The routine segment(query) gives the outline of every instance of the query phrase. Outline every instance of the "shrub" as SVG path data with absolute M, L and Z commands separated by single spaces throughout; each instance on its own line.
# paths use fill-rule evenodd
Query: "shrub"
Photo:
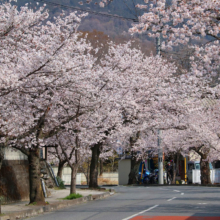
M 59 185 L 59 189 L 66 189 L 65 184 L 64 186 L 64 182 L 58 175 L 56 178 Z
M 70 195 L 65 197 L 64 199 L 66 200 L 70 200 L 80 198 L 82 197 L 82 195 L 78 193 L 77 194 L 73 193 L 75 194 L 70 194 Z

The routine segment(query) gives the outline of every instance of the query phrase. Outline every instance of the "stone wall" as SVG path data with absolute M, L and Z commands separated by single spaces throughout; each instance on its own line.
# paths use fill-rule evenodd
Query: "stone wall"
M 0 196 L 3 201 L 3 203 L 8 203 L 17 201 L 21 201 L 28 200 L 29 198 L 29 172 L 28 161 L 26 160 L 4 160 L 0 171 Z

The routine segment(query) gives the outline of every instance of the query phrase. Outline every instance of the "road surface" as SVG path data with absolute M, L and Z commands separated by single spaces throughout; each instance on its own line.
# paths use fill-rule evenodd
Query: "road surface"
M 103 200 L 96 200 L 61 210 L 56 211 L 52 213 L 48 213 L 31 218 L 31 220 L 107 220 L 147 220 L 151 219 L 156 220 L 220 220 L 220 187 L 183 186 L 151 186 L 147 187 L 139 186 L 118 186 L 113 188 L 116 190 L 116 194 Z

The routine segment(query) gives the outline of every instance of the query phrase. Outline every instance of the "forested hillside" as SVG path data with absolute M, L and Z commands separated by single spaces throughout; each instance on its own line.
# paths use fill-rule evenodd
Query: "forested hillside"
M 136 19 L 139 14 L 140 11 L 134 6 L 139 3 L 143 3 L 143 0 L 121 0 L 113 1 L 104 7 L 100 7 L 99 4 L 99 0 L 92 0 L 94 1 L 86 0 L 48 0 L 42 1 L 44 0 L 39 0 L 39 4 L 41 1 L 42 3 L 47 2 L 48 6 L 50 5 L 52 6 L 54 2 L 54 5 L 53 12 L 54 13 L 60 9 L 55 5 L 57 4 L 62 4 L 60 5 L 66 6 L 70 8 L 76 8 L 84 10 L 90 10 L 94 12 L 102 13 L 106 13 L 123 17 L 127 18 Z M 38 1 L 30 0 L 32 1 L 24 0 L 18 0 L 17 5 L 21 6 L 28 2 L 32 2 L 34 4 Z M 65 10 L 67 9 L 66 7 Z
M 99 13 L 89 13 L 87 17 L 84 18 L 79 28 L 80 31 L 93 33 L 94 30 L 104 35 L 108 36 L 110 40 L 117 41 L 115 42 L 121 43 L 130 39 L 135 41 L 136 46 L 142 48 L 143 51 L 148 54 L 152 51 L 154 52 L 155 50 L 154 40 L 147 37 L 147 35 L 138 35 L 132 36 L 128 33 L 128 29 L 132 26 L 133 21 L 130 19 L 136 19 L 139 14 L 139 12 L 135 6 L 138 3 L 144 2 L 141 0 L 121 0 L 113 1 L 105 7 L 103 8 L 99 6 L 98 1 L 93 1 L 87 4 L 88 0 L 84 0 L 80 1 L 76 0 L 51 0 L 39 1 L 39 2 L 32 0 L 31 1 L 25 0 L 19 0 L 16 4 L 20 7 L 29 2 L 29 7 L 36 9 L 42 5 L 47 2 L 47 6 L 46 7 L 49 11 L 51 20 L 56 16 L 58 16 L 63 9 L 66 12 L 70 12 L 74 10 L 79 9 L 79 13 L 84 11 L 80 11 L 80 9 Z M 100 13 L 111 15 L 113 16 L 105 16 Z M 60 4 L 68 7 L 62 7 L 57 4 Z M 123 16 L 126 19 L 122 19 Z M 100 38 L 101 36 L 96 38 Z

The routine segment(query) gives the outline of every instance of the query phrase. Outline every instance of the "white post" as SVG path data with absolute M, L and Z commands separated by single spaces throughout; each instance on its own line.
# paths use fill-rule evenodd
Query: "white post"
M 162 131 L 158 130 L 158 183 L 160 184 L 164 184 L 163 171 L 163 151 L 160 145 L 161 132 Z

